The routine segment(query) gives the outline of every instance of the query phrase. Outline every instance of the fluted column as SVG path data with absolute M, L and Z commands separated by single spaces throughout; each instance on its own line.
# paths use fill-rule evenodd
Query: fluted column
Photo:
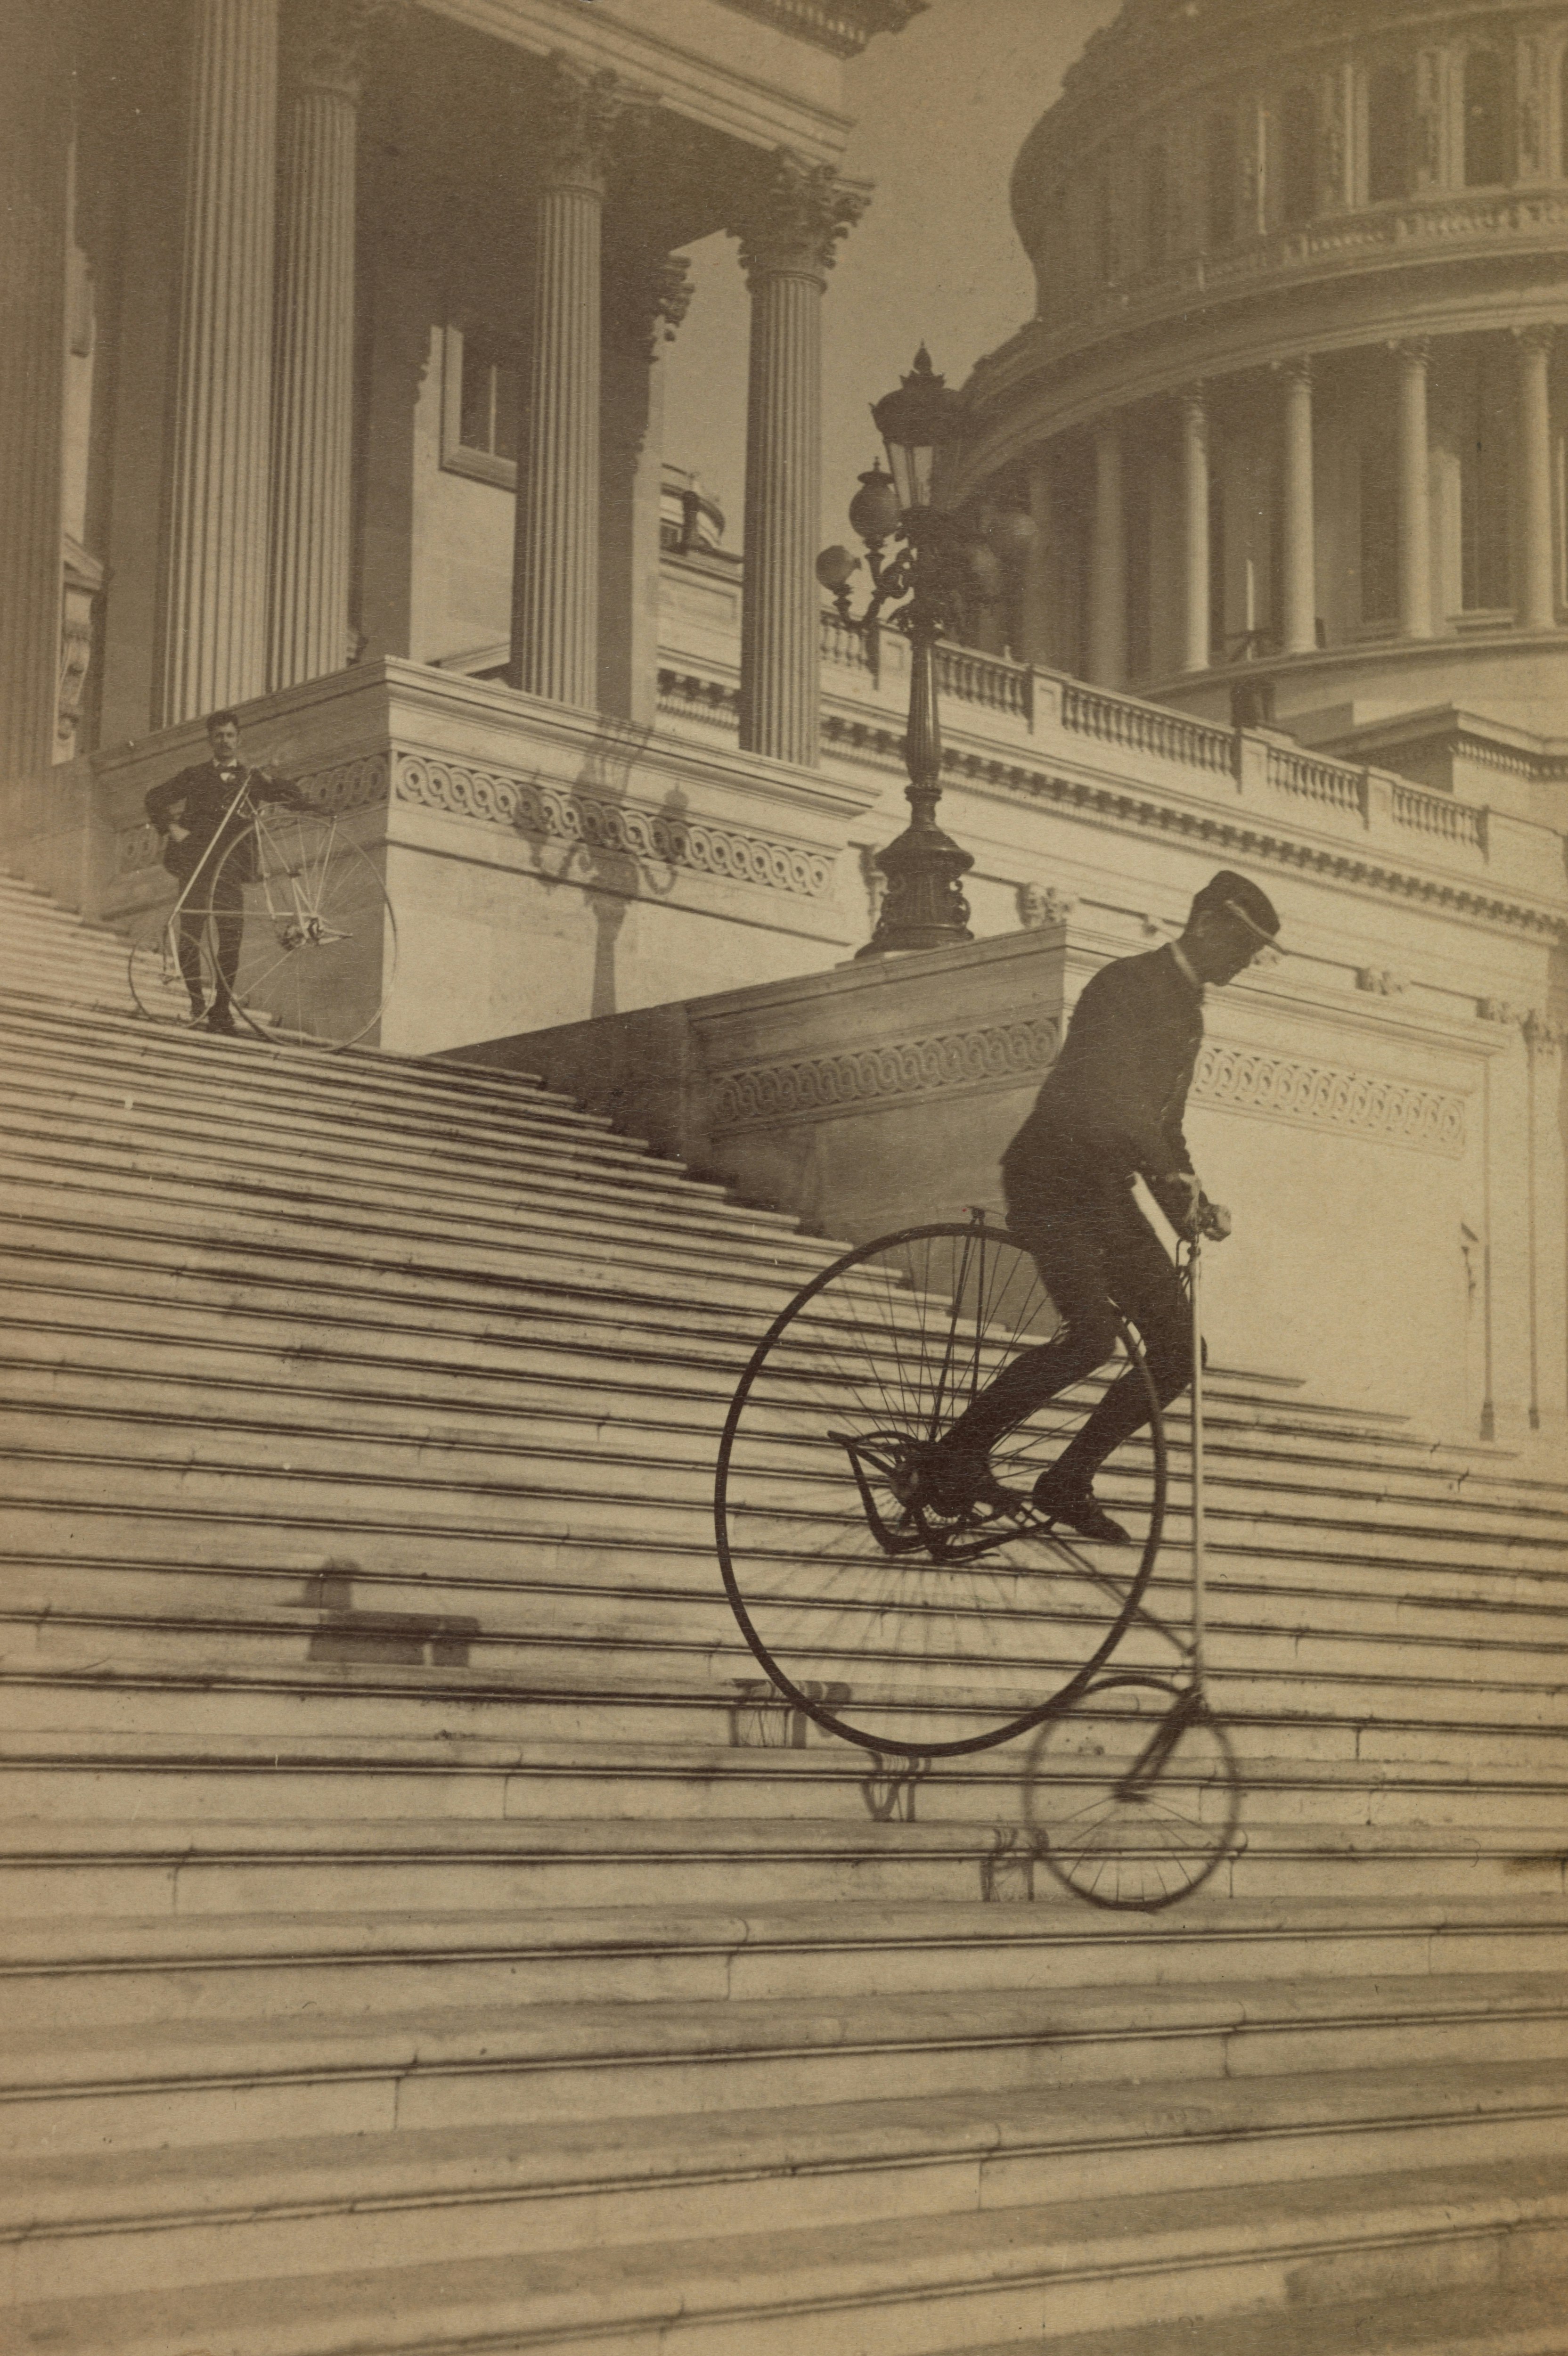
M 627 232 L 606 256 L 603 292 L 603 383 L 599 695 L 603 711 L 643 726 L 656 717 L 660 576 L 660 533 L 665 369 L 660 355 L 677 332 L 691 300 L 690 269 L 684 260 Z
M 1549 326 L 1525 329 L 1518 334 L 1519 396 L 1518 437 L 1520 468 L 1520 562 L 1518 604 L 1520 626 L 1531 629 L 1552 628 L 1556 618 L 1553 547 L 1549 367 L 1555 329 Z
M 514 569 L 511 684 L 560 702 L 592 710 L 597 704 L 602 366 L 602 223 L 611 139 L 624 102 L 616 77 L 608 68 L 590 74 L 557 55 L 549 61 L 540 141 L 541 185 L 536 210 L 535 264 L 523 434 L 518 467 Z
M 1285 367 L 1283 430 L 1283 650 L 1287 656 L 1314 652 L 1317 643 L 1317 604 L 1313 398 L 1310 361 L 1303 359 Z
M 162 594 L 158 717 L 165 725 L 259 693 L 265 686 L 276 157 L 277 0 L 192 0 L 179 300 L 173 383 L 174 421 L 166 568 Z
M 1399 619 L 1401 636 L 1422 639 L 1433 635 L 1428 381 L 1430 346 L 1424 337 L 1395 347 L 1398 375 L 1398 493 Z
M 1094 433 L 1095 478 L 1090 591 L 1090 672 L 1093 682 L 1115 689 L 1125 684 L 1126 666 L 1126 573 L 1127 545 L 1123 444 L 1119 421 L 1103 423 Z
M 71 59 L 64 12 L 27 6 L 7 12 L 12 34 L 0 94 L 0 215 L 6 248 L 0 277 L 0 778 L 45 768 L 53 761 L 62 623 L 63 416 Z
M 1189 671 L 1205 670 L 1211 666 L 1211 563 L 1209 423 L 1207 403 L 1201 388 L 1193 388 L 1181 398 L 1181 492 L 1182 496 L 1183 668 Z
M 272 554 L 269 626 L 269 685 L 280 688 L 340 669 L 347 659 L 353 422 L 357 139 L 364 34 L 376 10 L 375 0 L 306 0 L 288 62 L 293 70 L 283 122 L 273 427 Z
M 814 573 L 821 501 L 821 305 L 837 242 L 864 210 L 869 195 L 837 180 L 829 166 L 812 166 L 781 149 L 760 169 L 740 201 L 732 225 L 752 293 L 743 544 L 740 739 L 742 749 L 804 766 L 816 765 L 819 740 L 818 591 Z

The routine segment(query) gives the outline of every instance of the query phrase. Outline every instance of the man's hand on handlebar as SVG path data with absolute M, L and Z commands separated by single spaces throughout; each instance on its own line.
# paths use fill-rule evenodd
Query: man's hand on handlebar
M 1197 1176 L 1187 1171 L 1170 1173 L 1166 1182 L 1173 1195 L 1180 1198 L 1172 1222 L 1182 1235 L 1190 1238 L 1197 1234 L 1215 1242 L 1225 1240 L 1233 1228 L 1229 1207 L 1205 1200 Z

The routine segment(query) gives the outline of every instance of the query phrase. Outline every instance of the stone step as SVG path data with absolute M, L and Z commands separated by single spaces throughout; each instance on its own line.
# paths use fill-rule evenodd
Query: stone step
M 1568 1901 L 1536 1891 L 1497 1899 L 1218 1900 L 1205 1888 L 1178 1911 L 1157 1915 L 1089 1911 L 1039 1873 L 998 1885 L 994 1901 L 761 1904 L 746 1909 L 682 1905 L 531 1910 L 524 1919 L 502 1901 L 488 1911 L 223 1914 L 7 1916 L 0 1924 L 0 1966 L 8 2027 L 16 2033 L 178 2019 L 226 2020 L 556 2004 L 857 1997 L 1125 1987 L 1200 1977 L 1207 1984 L 1392 1975 L 1561 1972 L 1568 1951 Z
M 367 2347 L 441 2356 L 487 2345 L 520 2355 L 571 2346 L 581 2356 L 799 2356 L 806 2345 L 871 2356 L 931 2356 L 988 2338 L 1055 2346 L 1075 2332 L 1128 2330 L 1157 2321 L 1267 2318 L 1341 2298 L 1350 2284 L 1363 2300 L 1422 2297 L 1462 2284 L 1550 2280 L 1568 2254 L 1568 2193 L 1550 2163 L 1528 2161 L 1346 2177 L 1320 2185 L 1262 2185 L 973 2211 L 528 2256 L 511 2256 L 25 2304 L 12 2312 L 13 2344 L 20 2356 L 163 2355 L 187 2347 L 208 2356 L 347 2356 Z
M 242 1128 L 213 1130 L 210 1104 L 194 1088 L 179 1094 L 137 1079 L 130 1093 L 109 1074 L 87 1087 L 73 1067 L 67 1078 L 41 1056 L 36 1076 L 0 1051 L 0 1084 L 18 1129 L 62 1141 L 79 1139 L 185 1154 L 193 1146 L 202 1158 L 230 1165 L 298 1159 L 302 1143 L 318 1147 L 323 1165 L 338 1177 L 351 1172 L 435 1197 L 460 1194 L 472 1202 L 516 1201 L 518 1175 L 603 1188 L 608 1195 L 707 1209 L 720 1226 L 749 1218 L 761 1229 L 793 1236 L 799 1224 L 784 1213 L 743 1210 L 716 1182 L 699 1182 L 676 1174 L 674 1166 L 596 1134 L 574 1147 L 547 1124 L 537 1138 L 522 1115 L 507 1147 L 452 1140 L 436 1117 L 425 1131 L 335 1129 L 328 1108 L 248 1111 Z
M 608 1422 L 699 1429 L 717 1439 L 741 1364 L 738 1352 L 681 1368 L 637 1345 L 627 1328 L 622 1362 L 575 1327 L 560 1343 L 443 1334 L 439 1328 L 283 1315 L 218 1301 L 180 1299 L 177 1318 L 166 1293 L 101 1272 L 96 1288 L 40 1280 L 14 1295 L 0 1318 L 5 1362 L 39 1380 L 53 1371 L 80 1383 L 96 1375 L 121 1385 L 192 1379 L 220 1399 L 238 1387 L 292 1401 L 303 1393 L 439 1408 L 450 1400 L 474 1413 L 532 1413 L 538 1394 L 592 1392 Z M 1347 1440 L 1262 1414 L 1242 1378 L 1221 1375 L 1207 1405 L 1206 1441 L 1218 1472 L 1258 1462 L 1311 1496 L 1318 1467 L 1332 1466 L 1344 1491 L 1435 1505 L 1479 1527 L 1506 1516 L 1507 1526 L 1568 1532 L 1568 1494 L 1497 1478 L 1477 1488 L 1467 1469 L 1392 1461 L 1372 1443 L 1357 1452 Z M 1187 1453 L 1179 1414 L 1169 1428 L 1173 1486 L 1179 1496 Z M 298 1328 L 307 1322 L 313 1337 L 307 1346 Z
M 821 1247 L 732 1228 L 702 1215 L 661 1217 L 603 1204 L 591 1191 L 554 1199 L 520 1184 L 510 1217 L 475 1206 L 448 1212 L 425 1203 L 419 1189 L 342 1183 L 295 1163 L 293 1177 L 280 1162 L 271 1173 L 184 1165 L 174 1156 L 43 1149 L 25 1139 L 13 1142 L 2 1205 L 18 1212 L 42 1190 L 79 1215 L 98 1215 L 97 1205 L 113 1203 L 133 1220 L 153 1200 L 185 1231 L 210 1234 L 216 1218 L 231 1244 L 243 1244 L 253 1232 L 263 1243 L 274 1243 L 300 1226 L 347 1249 L 360 1236 L 383 1253 L 388 1247 L 455 1250 L 465 1262 L 485 1265 L 501 1254 L 516 1275 L 520 1254 L 549 1262 L 569 1245 L 634 1269 L 664 1265 L 667 1282 L 685 1273 L 717 1269 L 734 1280 L 758 1277 L 784 1293 L 818 1273 L 833 1255 Z
M 373 1762 L 324 1740 L 317 1753 L 291 1758 L 277 1750 L 212 1758 L 165 1744 L 155 1762 L 108 1739 L 80 1751 L 8 1734 L 0 1740 L 0 1819 L 69 1827 L 79 1818 L 167 1820 L 176 1799 L 204 1824 L 310 1821 L 532 1822 L 562 1816 L 575 1820 L 814 1819 L 998 1822 L 1029 1774 L 1027 1740 L 957 1759 L 939 1759 L 912 1773 L 845 1743 L 811 1750 L 539 1742 L 505 1748 L 505 1759 L 460 1764 L 438 1752 Z M 1251 1737 L 1243 1759 L 1248 1815 L 1275 1824 L 1552 1829 L 1568 1815 L 1568 1761 L 1552 1760 L 1535 1781 L 1424 1765 L 1393 1769 L 1261 1752 Z M 1061 1758 L 1065 1776 L 1074 1757 L 1093 1756 L 1098 1739 L 1090 1719 Z
M 1075 2333 L 1050 2341 L 1053 2356 L 1255 2356 L 1265 2344 L 1270 2356 L 1568 2356 L 1562 2284 L 1553 2280 L 1545 2290 L 1530 2285 L 1527 2265 L 1524 2288 L 1509 2287 L 1505 2271 L 1517 2253 L 1506 2242 L 1482 2244 L 1475 2253 L 1488 2279 L 1480 2288 L 1445 2286 L 1425 2295 L 1341 2300 L 1243 2312 L 1232 2318 L 1184 2319 L 1126 2329 Z M 971 2342 L 940 2352 L 940 2356 L 1017 2356 L 1020 2342 L 1014 2339 L 976 2349 Z
M 869 2102 L 997 2092 L 1045 2097 L 1112 2081 L 1183 2086 L 1383 2070 L 1433 2076 L 1463 2047 L 1467 2067 L 1551 2071 L 1568 2063 L 1568 1994 L 1558 1973 L 1514 1977 L 1499 1974 L 1317 1981 L 905 1993 L 897 2002 L 850 1995 L 689 2005 L 665 2000 L 606 2007 L 580 2003 L 358 2015 L 84 2024 L 69 2043 L 9 2030 L 0 2043 L 0 2106 L 12 2155 L 204 2145 L 274 2135 L 368 2134 L 527 2121 L 539 2126 L 793 2106 Z
M 20 1914 L 149 1914 L 177 1902 L 187 1912 L 250 1912 L 272 1904 L 286 1912 L 465 1911 L 480 1901 L 549 1907 L 697 1903 L 827 1902 L 836 1898 L 944 1901 L 983 1898 L 999 1855 L 1012 1866 L 1032 1837 L 1019 1800 L 999 1820 L 730 1819 L 465 1821 L 231 1822 L 199 1827 L 136 1820 L 9 1826 L 0 1850 L 0 1883 L 7 1908 Z M 1214 1890 L 1252 1899 L 1470 1898 L 1524 1890 L 1553 1898 L 1564 1890 L 1564 1857 L 1539 1829 L 1494 1822 L 1483 1827 L 1271 1820 L 1257 1807 L 1244 1812 L 1235 1845 L 1214 1876 Z M 1034 1823 L 1049 1837 L 1057 1799 L 1044 1791 L 1034 1795 Z
M 0 2162 L 0 2284 L 11 2300 L 48 2297 L 68 2266 L 76 2295 L 550 2251 L 744 2232 L 756 2222 L 759 2180 L 766 2180 L 773 2231 L 1093 2199 L 1133 2201 L 1200 2189 L 1320 2180 L 1333 2174 L 1419 2167 L 1438 2135 L 1451 2167 L 1553 2158 L 1568 2120 L 1568 2064 L 1520 2063 L 1054 2089 L 1047 2110 L 1037 2093 L 955 2094 L 600 2122 L 402 2130 Z

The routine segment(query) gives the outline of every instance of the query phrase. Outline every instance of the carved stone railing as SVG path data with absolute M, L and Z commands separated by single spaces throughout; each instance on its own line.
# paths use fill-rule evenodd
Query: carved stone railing
M 1367 806 L 1366 773 L 1351 765 L 1271 745 L 1268 754 L 1268 778 L 1272 787 L 1327 808 L 1349 811 L 1364 818 Z
M 937 680 L 940 693 L 1029 721 L 1032 712 L 1032 669 L 959 645 L 940 645 L 936 650 Z
M 1105 744 L 1228 775 L 1233 766 L 1232 732 L 1066 680 L 1061 686 L 1061 726 Z
M 1301 276 L 1324 275 L 1388 261 L 1403 265 L 1427 257 L 1445 260 L 1467 248 L 1492 254 L 1509 245 L 1524 248 L 1556 243 L 1568 235 L 1568 191 L 1541 188 L 1485 194 L 1468 190 L 1356 213 L 1339 214 L 1215 252 L 1163 262 L 1157 270 L 1099 288 L 1086 300 L 1074 304 L 1060 327 L 1030 348 L 1036 352 L 1071 348 L 1097 332 L 1187 308 L 1198 297 L 1243 291 Z
M 1396 779 L 1393 783 L 1392 799 L 1392 815 L 1396 823 L 1456 846 L 1472 847 L 1485 854 L 1487 848 L 1487 809 L 1460 801 L 1448 795 L 1426 791 Z

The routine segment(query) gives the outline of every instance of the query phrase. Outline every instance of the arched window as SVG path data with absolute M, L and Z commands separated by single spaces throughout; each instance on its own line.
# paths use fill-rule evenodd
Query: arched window
M 1368 84 L 1369 201 L 1377 202 L 1405 197 L 1410 191 L 1410 157 L 1412 122 L 1412 93 L 1409 69 L 1396 61 L 1374 69 Z
M 1225 112 L 1210 117 L 1206 141 L 1206 224 L 1208 243 L 1212 246 L 1226 245 L 1235 238 L 1238 160 L 1235 118 Z
M 1297 84 L 1285 91 L 1281 108 L 1281 215 L 1284 225 L 1291 228 L 1311 220 L 1317 209 L 1317 108 L 1315 93 L 1308 85 Z
M 1167 151 L 1160 145 L 1148 150 L 1144 159 L 1142 187 L 1142 249 L 1144 262 L 1152 269 L 1167 261 L 1169 250 L 1169 191 Z
M 1507 177 L 1503 62 L 1500 52 L 1488 48 L 1475 48 L 1467 54 L 1464 79 L 1465 126 L 1465 185 L 1484 186 L 1502 182 Z

